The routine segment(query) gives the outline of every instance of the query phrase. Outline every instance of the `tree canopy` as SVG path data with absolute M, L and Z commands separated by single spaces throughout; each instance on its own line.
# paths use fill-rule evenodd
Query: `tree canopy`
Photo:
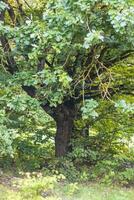
M 4 107 L 4 112 L 7 113 L 13 110 L 21 112 L 25 112 L 28 104 L 39 106 L 56 121 L 57 131 L 55 140 L 56 150 L 56 156 L 64 156 L 70 150 L 70 141 L 74 128 L 74 121 L 79 115 L 80 109 L 86 117 L 92 116 L 94 118 L 98 116 L 96 111 L 94 110 L 98 105 L 97 101 L 102 98 L 113 101 L 112 96 L 116 94 L 124 94 L 133 95 L 133 89 L 132 74 L 134 64 L 132 60 L 134 49 L 134 8 L 133 1 L 125 0 L 65 0 L 34 1 L 26 0 L 22 1 L 0 0 L 0 64 L 0 83 L 1 105 L 5 105 L 3 102 L 7 101 L 6 107 Z M 24 95 L 23 91 L 27 93 L 30 97 Z

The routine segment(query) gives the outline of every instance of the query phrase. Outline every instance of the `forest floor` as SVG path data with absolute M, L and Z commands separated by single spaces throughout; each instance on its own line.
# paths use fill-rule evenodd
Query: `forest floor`
M 43 183 L 38 181 L 38 178 L 36 182 L 37 183 L 29 181 L 28 184 L 24 184 L 28 179 L 25 180 L 22 184 L 18 190 L 17 184 L 13 184 L 14 181 L 20 181 L 22 178 L 4 175 L 3 175 L 1 176 L 0 177 L 0 200 L 134 200 L 134 188 L 127 188 L 114 186 L 110 186 L 102 185 L 98 183 L 90 184 L 91 183 L 86 184 L 74 183 L 59 183 L 57 182 L 55 186 L 51 185 L 52 187 L 45 191 L 42 190 L 42 185 Z M 50 183 L 48 181 L 46 185 Z

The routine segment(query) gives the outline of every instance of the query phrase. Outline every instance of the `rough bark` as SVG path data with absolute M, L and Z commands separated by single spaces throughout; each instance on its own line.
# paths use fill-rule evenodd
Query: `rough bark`
M 55 140 L 55 153 L 56 157 L 60 157 L 64 156 L 69 152 L 70 148 L 70 141 L 72 134 L 73 126 L 75 115 L 75 108 L 74 104 L 70 101 L 69 101 L 57 107 L 55 115 L 55 119 L 57 126 L 57 130 Z

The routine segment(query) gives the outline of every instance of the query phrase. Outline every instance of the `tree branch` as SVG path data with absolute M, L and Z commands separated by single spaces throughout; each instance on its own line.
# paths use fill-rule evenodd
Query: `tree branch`
M 20 0 L 16 0 L 18 7 L 18 9 L 20 13 L 21 17 L 27 16 L 26 15 L 24 11 L 23 12 L 22 4 L 18 1 Z
M 16 21 L 17 20 L 15 15 L 14 10 L 8 1 L 9 0 L 2 0 L 8 5 L 8 9 L 7 10 L 11 19 L 13 23 L 14 25 Z
M 134 53 L 134 50 L 128 50 L 122 53 L 118 56 L 112 59 L 105 62 L 104 61 L 104 65 L 107 67 L 110 67 L 116 63 L 127 58 L 132 54 Z
M 0 41 L 2 45 L 3 51 L 5 52 L 6 58 L 7 63 L 6 68 L 9 73 L 13 75 L 14 74 L 18 71 L 17 65 L 15 60 L 11 53 L 12 53 L 10 45 L 8 39 L 4 36 L 0 36 Z M 30 96 L 33 98 L 35 98 L 36 94 L 36 89 L 35 87 L 31 85 L 32 86 L 28 86 L 22 85 L 22 89 Z M 41 107 L 48 113 L 51 113 L 52 111 L 51 107 L 47 105 L 48 106 L 46 106 L 42 104 L 41 103 Z M 4 16 L 5 12 L 1 12 L 0 15 L 0 21 L 3 21 L 4 23 Z M 44 60 L 43 63 L 39 63 L 42 65 L 40 67 L 42 68 L 44 64 Z M 48 65 L 51 66 L 49 62 L 46 60 L 45 60 Z

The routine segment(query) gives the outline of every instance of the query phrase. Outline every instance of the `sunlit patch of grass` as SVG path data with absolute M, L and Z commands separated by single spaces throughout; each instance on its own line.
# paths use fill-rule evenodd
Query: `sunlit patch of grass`
M 21 195 L 18 193 L 12 190 L 7 188 L 4 186 L 0 185 L 0 200 L 22 200 Z
M 94 184 L 94 185 L 83 186 L 79 186 L 79 191 L 77 195 L 75 195 L 74 199 L 77 200 L 95 200 L 134 200 L 134 189 L 119 188 L 113 187 L 102 186 L 98 184 Z
M 37 182 L 37 188 L 35 181 L 32 188 L 32 183 L 31 181 L 30 185 L 23 182 L 24 185 L 21 186 L 20 190 L 16 191 L 13 190 L 4 186 L 0 185 L 0 200 L 51 200 L 134 200 L 134 188 L 128 188 L 130 189 L 125 188 L 115 187 L 110 187 L 98 184 L 90 184 L 84 185 L 75 183 L 69 184 L 70 183 L 62 184 L 61 184 L 57 182 L 55 187 L 50 188 L 46 191 L 38 192 L 41 184 L 41 189 L 43 183 L 39 183 L 39 179 Z M 28 181 L 26 180 L 22 180 L 26 182 Z

